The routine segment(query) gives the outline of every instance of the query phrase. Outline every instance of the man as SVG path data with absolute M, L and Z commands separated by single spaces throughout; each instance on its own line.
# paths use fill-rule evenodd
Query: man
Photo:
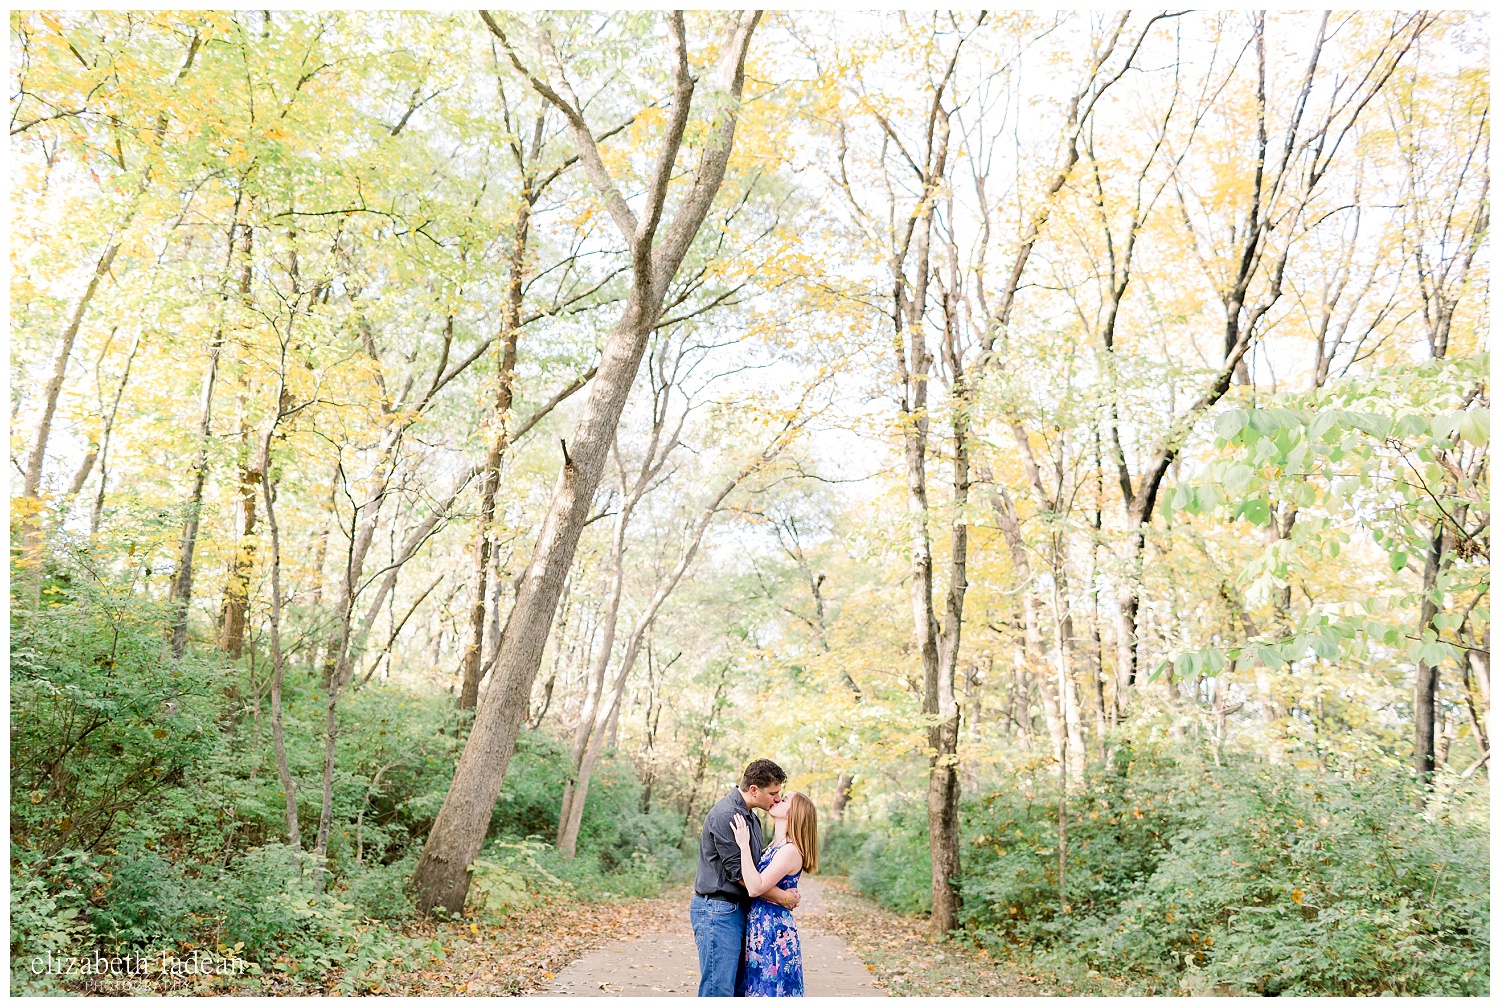
M 782 799 L 781 790 L 787 774 L 773 761 L 759 758 L 746 766 L 739 786 L 716 803 L 706 816 L 700 837 L 700 853 L 690 914 L 700 961 L 699 996 L 734 996 L 742 988 L 743 954 L 747 914 L 751 899 L 744 886 L 740 851 L 730 826 L 736 813 L 749 822 L 751 849 L 758 862 L 764 843 L 758 819 L 749 812 L 753 808 L 768 811 Z M 792 910 L 799 904 L 799 891 L 772 888 L 762 896 Z

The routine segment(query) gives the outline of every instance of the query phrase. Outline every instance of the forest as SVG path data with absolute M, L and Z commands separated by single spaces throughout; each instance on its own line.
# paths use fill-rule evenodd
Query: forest
M 12 11 L 10 18 L 10 846 L 12 992 L 78 989 L 26 966 L 34 957 L 218 948 L 252 962 L 254 990 L 378 992 L 445 950 L 432 926 L 514 925 L 545 902 L 581 906 L 687 890 L 703 814 L 753 757 L 775 758 L 821 811 L 823 871 L 945 941 L 1116 993 L 1489 994 L 1488 14 L 1367 10 L 1354 12 L 664 12 Z

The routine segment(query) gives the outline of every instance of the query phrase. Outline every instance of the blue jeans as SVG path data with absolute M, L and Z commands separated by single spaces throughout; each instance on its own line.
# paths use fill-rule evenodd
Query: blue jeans
M 699 997 L 733 997 L 742 984 L 737 980 L 744 967 L 743 947 L 746 929 L 746 910 L 737 903 L 707 898 L 695 894 L 690 904 L 690 919 L 699 955 L 700 973 Z

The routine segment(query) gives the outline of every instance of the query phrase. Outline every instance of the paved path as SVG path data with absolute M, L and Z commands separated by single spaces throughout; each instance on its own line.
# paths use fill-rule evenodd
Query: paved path
M 551 995 L 600 996 L 696 996 L 699 977 L 697 953 L 685 903 L 676 918 L 664 921 L 661 931 L 617 943 L 588 953 L 561 971 L 548 991 Z M 821 885 L 816 879 L 804 876 L 800 883 L 802 902 L 794 914 L 802 946 L 807 996 L 883 996 L 887 994 L 842 938 L 819 927 L 824 911 Z

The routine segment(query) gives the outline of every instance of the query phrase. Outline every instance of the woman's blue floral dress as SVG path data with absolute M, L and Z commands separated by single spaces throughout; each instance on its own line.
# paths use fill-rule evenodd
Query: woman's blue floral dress
M 763 898 L 756 898 L 750 908 L 747 921 L 743 996 L 770 997 L 804 996 L 803 966 L 799 939 L 791 911 Z M 778 881 L 778 887 L 787 890 L 797 887 L 799 871 Z M 758 872 L 766 870 L 778 846 L 764 851 L 757 867 Z

